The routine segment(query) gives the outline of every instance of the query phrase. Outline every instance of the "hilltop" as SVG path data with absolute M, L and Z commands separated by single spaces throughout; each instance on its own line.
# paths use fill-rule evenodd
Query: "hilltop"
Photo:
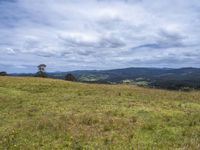
M 200 91 L 187 92 L 162 90 L 145 88 L 127 85 L 104 85 L 79 83 L 69 82 L 61 80 L 24 77 L 0 77 L 0 149 L 93 149 L 127 149 L 136 148 L 150 149 L 154 147 L 154 149 L 189 149 L 194 150 L 200 148 Z

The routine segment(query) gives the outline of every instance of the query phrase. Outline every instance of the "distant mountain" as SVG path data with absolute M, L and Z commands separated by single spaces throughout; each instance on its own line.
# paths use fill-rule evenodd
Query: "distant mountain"
M 125 69 L 103 70 L 82 70 L 67 72 L 63 72 L 47 73 L 50 78 L 64 79 L 65 75 L 69 73 L 71 73 L 81 82 L 102 83 L 116 84 L 120 83 L 129 84 L 134 84 L 142 86 L 147 86 L 160 88 L 171 89 L 175 89 L 175 90 L 183 88 L 191 88 L 200 89 L 200 69 L 196 68 L 182 68 L 178 69 L 166 68 L 125 68 Z M 31 76 L 34 74 L 17 74 L 20 76 Z

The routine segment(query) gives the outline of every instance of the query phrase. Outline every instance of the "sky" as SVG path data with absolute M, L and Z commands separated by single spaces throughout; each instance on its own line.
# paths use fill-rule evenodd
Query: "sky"
M 121 68 L 134 67 L 157 67 L 161 68 L 166 67 L 172 68 L 187 67 L 200 67 L 200 0 L 0 0 L 0 71 L 6 71 L 10 73 L 20 73 L 37 72 L 37 64 L 46 64 L 48 72 L 60 71 L 83 70 L 97 70 Z

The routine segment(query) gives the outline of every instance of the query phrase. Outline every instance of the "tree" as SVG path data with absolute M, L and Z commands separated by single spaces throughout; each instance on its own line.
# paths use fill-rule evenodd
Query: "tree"
M 41 64 L 37 66 L 38 70 L 38 71 L 35 76 L 38 77 L 43 77 L 43 78 L 47 77 L 47 75 L 45 71 L 46 65 L 45 64 Z
M 7 76 L 7 73 L 5 72 L 0 72 L 0 76 Z
M 75 77 L 70 73 L 65 76 L 65 80 L 70 81 L 77 81 Z

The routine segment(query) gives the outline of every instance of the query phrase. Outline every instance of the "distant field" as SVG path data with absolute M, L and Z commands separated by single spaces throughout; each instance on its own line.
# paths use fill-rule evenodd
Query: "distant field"
M 103 85 L 75 83 L 58 80 L 33 78 L 0 77 L 0 149 L 19 149 L 23 150 L 42 149 L 50 150 L 51 149 L 90 149 L 98 149 L 102 150 L 107 149 L 121 150 L 138 149 L 185 150 L 200 150 L 200 91 L 185 92 L 151 89 L 125 85 Z

